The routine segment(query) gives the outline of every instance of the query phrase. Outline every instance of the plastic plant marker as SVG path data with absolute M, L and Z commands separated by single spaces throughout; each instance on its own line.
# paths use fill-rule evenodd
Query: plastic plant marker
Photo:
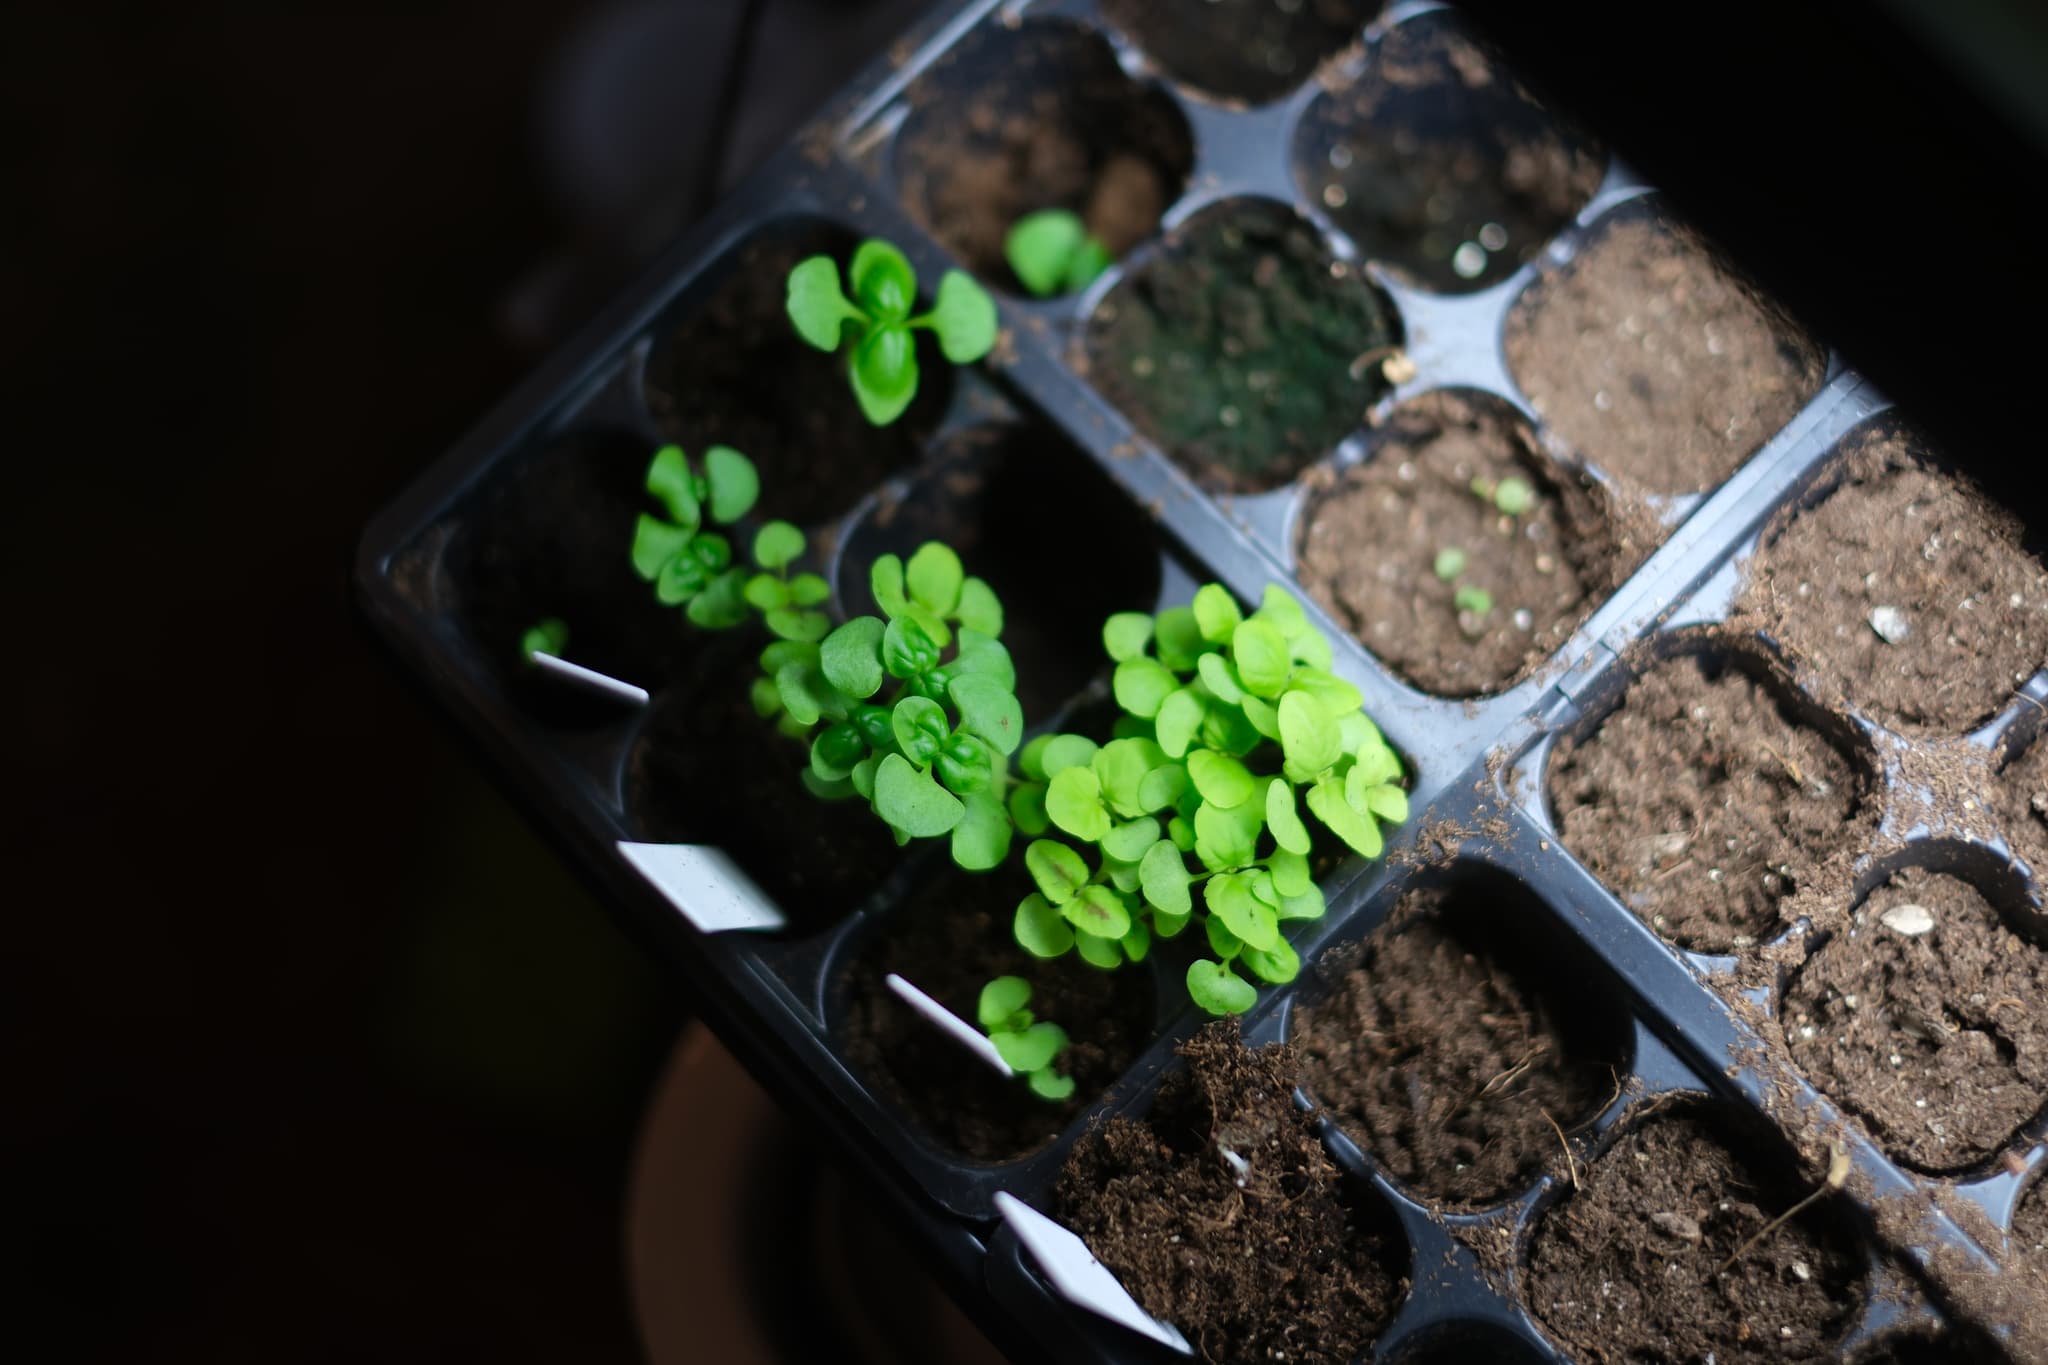
M 529 655 L 535 666 L 552 676 L 633 706 L 646 706 L 651 697 L 645 689 L 542 651 L 536 651 Z
M 1003 1059 L 989 1038 L 898 974 L 890 973 L 884 977 L 887 987 L 933 1026 L 965 1047 L 1006 1079 L 1014 1078 L 1016 1073 Z
M 998 1190 L 992 1202 L 1051 1286 L 1070 1302 L 1185 1355 L 1194 1356 L 1194 1350 L 1175 1327 L 1147 1314 L 1106 1267 L 1102 1266 L 1078 1236 L 1008 1192 Z
M 704 845 L 619 842 L 618 851 L 695 927 L 705 933 L 736 931 L 773 932 L 786 927 L 783 911 L 720 849 Z

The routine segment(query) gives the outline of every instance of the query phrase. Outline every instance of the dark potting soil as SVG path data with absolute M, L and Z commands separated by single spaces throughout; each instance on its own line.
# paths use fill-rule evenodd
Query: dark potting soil
M 1536 1316 L 1587 1365 L 1693 1365 L 1711 1358 L 1721 1365 L 1823 1361 L 1861 1308 L 1864 1259 L 1824 1197 L 1760 1241 L 1722 1274 L 1716 1270 L 1747 1240 L 1811 1192 L 1817 1181 L 1802 1175 L 1788 1155 L 1751 1141 L 1716 1114 L 1683 1110 L 1652 1118 L 1627 1132 L 1584 1172 L 1582 1185 L 1542 1218 L 1532 1244 L 1528 1300 Z
M 1749 566 L 1750 583 L 1743 604 L 1769 633 L 1853 704 L 1893 726 L 1958 731 L 1990 718 L 2048 658 L 2048 571 L 2022 547 L 2018 522 L 1958 477 L 1927 467 L 1911 438 L 1898 431 L 1870 433 L 1842 457 L 1839 486 L 1812 509 L 1798 511 L 1772 529 Z
M 1588 201 L 1602 179 L 1604 154 L 1593 141 L 1553 118 L 1479 45 L 1462 33 L 1449 15 L 1430 15 L 1398 26 L 1385 37 L 1364 77 L 1319 99 L 1305 120 L 1296 154 L 1298 182 L 1362 251 L 1424 288 L 1458 293 L 1497 284 L 1534 256 Z
M 1908 867 L 1865 899 L 1845 928 L 1825 942 L 1788 985 L 1783 1013 L 1784 1032 L 1793 1058 L 1817 1087 L 1866 1121 L 1878 1142 L 1899 1161 L 1923 1170 L 1946 1173 L 1971 1167 L 1996 1153 L 2048 1098 L 2048 953 L 2013 932 L 1975 887 L 1953 876 Z
M 2016 1209 L 2010 1237 L 2010 1248 L 2017 1261 L 2048 1270 L 2048 1180 L 2036 1180 Z
M 1208 212 L 1168 237 L 1166 248 L 1114 290 L 1089 318 L 1084 371 L 1103 392 L 1204 487 L 1216 492 L 1253 492 L 1282 484 L 1364 424 L 1369 407 L 1389 388 L 1380 366 L 1400 340 L 1398 317 L 1388 300 L 1353 266 L 1331 258 L 1313 227 L 1282 206 L 1241 200 Z
M 1428 1198 L 1466 1204 L 1489 1203 L 1526 1187 L 1562 1155 L 1563 1132 L 1594 1116 L 1617 1085 L 1607 1059 L 1578 1054 L 1558 1023 L 1556 1002 L 1517 976 L 1517 963 L 1490 950 L 1477 935 L 1446 921 L 1447 890 L 1410 891 L 1328 995 L 1296 1009 L 1290 1039 L 1301 1052 L 1303 1085 L 1398 1183 Z
M 784 736 L 754 712 L 748 693 L 765 638 L 752 630 L 708 637 L 692 683 L 659 696 L 629 754 L 622 788 L 633 837 L 647 841 L 704 843 L 720 846 L 784 910 L 796 930 L 811 929 L 837 922 L 877 889 L 902 856 L 887 828 L 861 799 L 827 802 L 815 798 L 802 783 L 809 747 Z
M 1550 765 L 1547 791 L 1562 840 L 1617 896 L 1661 935 L 1694 951 L 1725 952 L 1750 946 L 1780 928 L 1779 905 L 1795 892 L 1830 887 L 1872 835 L 1875 821 L 1869 774 L 1822 733 L 1790 715 L 1775 690 L 1736 667 L 1693 654 L 1658 662 L 1629 688 L 1619 708 L 1584 740 L 1564 739 Z
M 1016 906 L 1030 885 L 1015 868 L 973 875 L 948 868 L 897 908 L 868 936 L 834 985 L 847 1003 L 837 1032 L 846 1059 L 927 1133 L 964 1156 L 992 1162 L 1018 1158 L 1046 1144 L 1126 1070 L 1153 1035 L 1154 999 L 1150 974 L 1141 964 L 1111 972 L 1093 968 L 1072 955 L 1050 962 L 1034 958 L 1015 943 L 1011 932 Z M 999 975 L 1021 975 L 1034 987 L 1029 1006 L 1038 1019 L 1060 1024 L 1071 1039 L 1056 1068 L 1076 1081 L 1075 1093 L 1062 1104 L 1038 1099 L 1021 1080 L 1006 1080 L 909 1009 L 883 982 L 890 971 L 898 974 L 971 1024 L 983 986 Z
M 791 267 L 812 254 L 829 253 L 845 265 L 858 241 L 845 231 L 820 225 L 791 224 L 765 230 L 719 264 L 726 277 L 706 301 L 686 312 L 672 331 L 658 335 L 645 363 L 644 392 L 647 405 L 663 435 L 682 444 L 693 460 L 712 444 L 729 445 L 749 457 L 759 469 L 762 491 L 756 514 L 814 527 L 847 511 L 861 496 L 898 468 L 912 463 L 946 411 L 952 373 L 929 341 L 920 344 L 921 380 L 916 398 L 893 426 L 874 428 L 862 416 L 847 379 L 845 359 L 812 349 L 797 336 L 785 312 L 786 278 Z M 927 300 L 937 279 L 919 281 Z
M 1255 104 L 1271 100 L 1299 86 L 1323 60 L 1344 47 L 1380 9 L 1382 0 L 1104 0 L 1103 12 L 1172 77 L 1208 95 Z
M 1566 266 L 1537 280 L 1515 305 L 1504 328 L 1508 365 L 1518 385 L 1560 439 L 1610 475 L 1647 494 L 1682 494 L 1714 488 L 1788 422 L 1817 390 L 1824 373 L 1824 355 L 1686 229 L 1660 218 L 1624 216 L 1605 227 Z
M 1178 1049 L 1188 1066 L 1165 1077 L 1147 1118 L 1115 1117 L 1082 1136 L 1055 1185 L 1056 1212 L 1150 1313 L 1176 1325 L 1207 1361 L 1349 1362 L 1362 1353 L 1405 1295 L 1406 1282 L 1388 1266 L 1405 1255 L 1397 1232 L 1370 1223 L 1350 1202 L 1354 1195 L 1316 1137 L 1314 1123 L 1291 1102 L 1298 1075 L 1295 1053 L 1285 1044 L 1246 1050 L 1233 1019 L 1211 1024 Z M 1222 1154 L 1226 1149 L 1248 1164 L 1240 1176 Z
M 1017 29 L 985 28 L 952 50 L 910 88 L 912 111 L 896 144 L 900 195 L 907 210 L 983 279 L 1016 293 L 1025 292 L 1007 264 L 1003 242 L 1015 220 L 1040 209 L 1065 208 L 1078 213 L 1115 258 L 1152 233 L 1184 184 L 1193 156 L 1191 136 L 1180 110 L 1163 91 L 1133 83 L 1102 36 L 1062 22 L 1036 22 Z
M 2022 753 L 2005 766 L 1998 781 L 1997 794 L 2002 831 L 2011 850 L 2034 870 L 2037 877 L 2048 876 L 2048 741 L 2048 737 L 2037 736 Z
M 1601 493 L 1573 475 L 1553 478 L 1520 418 L 1500 405 L 1441 390 L 1402 405 L 1375 434 L 1372 456 L 1338 474 L 1319 466 L 1303 478 L 1316 491 L 1304 515 L 1297 550 L 1302 586 L 1375 655 L 1414 685 L 1437 695 L 1460 697 L 1492 693 L 1518 680 L 1555 651 L 1644 555 L 1634 543 L 1619 544 Z M 1511 518 L 1471 488 L 1476 477 L 1492 483 L 1511 477 L 1525 481 L 1535 494 L 1530 510 Z M 1459 609 L 1454 599 L 1462 585 L 1486 590 L 1493 602 L 1484 613 Z M 1463 570 L 1448 580 L 1435 571 L 1440 552 L 1462 552 Z
M 1855 1358 L 1855 1365 L 2005 1365 L 2010 1359 L 1990 1337 L 1970 1327 L 1955 1327 L 1943 1330 L 1927 1330 L 1885 1339 Z

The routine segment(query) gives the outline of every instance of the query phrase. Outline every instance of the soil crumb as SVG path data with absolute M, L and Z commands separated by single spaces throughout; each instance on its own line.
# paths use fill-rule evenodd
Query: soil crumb
M 1212 96 L 1254 103 L 1269 101 L 1299 86 L 1323 60 L 1345 46 L 1380 8 L 1383 0 L 1103 0 L 1103 13 L 1174 78 Z
M 1653 1118 L 1625 1133 L 1587 1172 L 1582 1187 L 1545 1216 L 1536 1231 L 1531 1254 L 1529 1302 L 1536 1315 L 1589 1365 L 1695 1365 L 1710 1358 L 1721 1365 L 1824 1361 L 1861 1308 L 1865 1264 L 1859 1248 L 1821 1200 L 1764 1238 L 1721 1274 L 1716 1271 L 1743 1244 L 1812 1191 L 1817 1181 L 1802 1176 L 1788 1155 L 1746 1140 L 1717 1114 L 1686 1109 Z
M 1970 884 L 1953 876 L 1909 867 L 1864 900 L 1843 931 L 1828 939 L 1787 987 L 1783 1029 L 1793 1058 L 1817 1087 L 1867 1122 L 1879 1143 L 1896 1158 L 1921 1170 L 1946 1174 L 1969 1168 L 1996 1153 L 2048 1097 L 2048 954 L 2010 930 L 1990 903 Z
M 1078 1142 L 1055 1186 L 1056 1211 L 1150 1313 L 1174 1324 L 1212 1365 L 1259 1360 L 1346 1363 L 1362 1354 L 1401 1300 L 1407 1285 L 1387 1264 L 1405 1257 L 1398 1233 L 1367 1226 L 1350 1203 L 1371 1196 L 1345 1184 L 1318 1139 L 1312 1119 L 1293 1105 L 1297 1057 L 1285 1044 L 1247 1050 L 1234 1019 L 1212 1023 L 1178 1050 L 1188 1065 L 1165 1078 L 1149 1116 L 1112 1118 Z
M 1693 234 L 1670 220 L 1625 215 L 1597 231 L 1572 262 L 1537 281 L 1516 303 L 1504 330 L 1508 363 L 1515 380 L 1558 437 L 1611 476 L 1651 495 L 1705 491 L 1719 484 L 1791 420 L 1818 389 L 1824 372 L 1824 353 L 1740 280 Z
M 1548 793 L 1562 840 L 1616 895 L 1661 935 L 1690 950 L 1723 953 L 1748 948 L 1780 927 L 1779 905 L 1799 890 L 1823 890 L 1867 844 L 1876 823 L 1869 776 L 1821 732 L 1792 718 L 1773 689 L 1737 667 L 1697 654 L 1660 661 L 1633 684 L 1617 709 L 1585 740 L 1564 739 L 1550 765 Z

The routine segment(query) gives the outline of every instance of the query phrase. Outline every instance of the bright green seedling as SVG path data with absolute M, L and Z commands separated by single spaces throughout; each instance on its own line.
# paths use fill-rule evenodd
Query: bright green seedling
M 1528 511 L 1534 502 L 1534 489 L 1528 481 L 1516 476 L 1510 476 L 1496 482 L 1480 476 L 1472 479 L 1471 488 L 1475 495 L 1492 504 L 1496 509 L 1510 517 L 1520 516 Z
M 702 471 L 693 470 L 680 446 L 666 445 L 655 453 L 644 484 L 667 516 L 639 515 L 631 548 L 631 561 L 639 576 L 654 585 L 657 598 L 665 605 L 683 607 L 691 622 L 705 628 L 727 628 L 746 620 L 748 612 L 743 593 L 749 577 L 744 569 L 734 566 L 731 542 L 726 536 L 706 529 L 707 523 L 727 527 L 748 514 L 759 495 L 758 475 L 750 460 L 728 446 L 713 446 L 704 454 Z
M 1023 748 L 1009 810 L 1018 829 L 1032 838 L 1024 859 L 1037 889 L 1017 907 L 1013 933 L 1025 950 L 1050 959 L 1072 951 L 1103 969 L 1144 959 L 1154 938 L 1173 938 L 1197 920 L 1215 957 L 1196 961 L 1186 975 L 1190 995 L 1212 1014 L 1241 1013 L 1257 999 L 1250 977 L 1276 985 L 1294 979 L 1300 961 L 1281 930 L 1288 921 L 1321 918 L 1325 901 L 1310 873 L 1311 820 L 1363 857 L 1380 856 L 1382 823 L 1400 823 L 1409 814 L 1400 761 L 1362 709 L 1359 690 L 1332 672 L 1329 640 L 1308 622 L 1298 602 L 1275 585 L 1249 616 L 1219 584 L 1201 588 L 1190 606 L 1111 616 L 1102 632 L 1122 717 L 1107 744 L 1072 734 L 1041 737 Z
M 913 266 L 897 247 L 881 239 L 868 239 L 857 248 L 846 271 L 851 297 L 842 289 L 838 262 L 826 255 L 812 256 L 793 268 L 787 279 L 787 312 L 802 340 L 824 352 L 847 351 L 849 380 L 863 413 L 871 424 L 883 427 L 895 421 L 914 399 L 919 379 L 914 331 L 932 330 L 947 361 L 963 365 L 979 360 L 993 348 L 998 331 L 994 301 L 968 275 L 956 269 L 944 272 L 931 311 L 912 317 L 918 286 Z
M 1436 577 L 1445 582 L 1453 582 L 1462 574 L 1467 564 L 1467 554 L 1459 547 L 1446 547 L 1438 551 L 1433 563 L 1433 571 Z
M 547 654 L 559 658 L 563 656 L 569 637 L 568 627 L 560 618 L 548 617 L 523 632 L 520 643 L 520 659 L 530 664 L 536 654 Z
M 1037 1020 L 1027 1007 L 1033 988 L 1022 977 L 1002 976 L 988 983 L 980 994 L 977 1013 L 979 1024 L 1007 1065 L 1026 1078 L 1032 1091 L 1048 1101 L 1064 1101 L 1074 1093 L 1075 1080 L 1054 1070 L 1053 1063 L 1067 1045 L 1068 1036 L 1059 1025 Z
M 1005 238 L 1005 256 L 1014 273 L 1033 295 L 1042 298 L 1083 290 L 1110 267 L 1112 257 L 1104 242 L 1089 232 L 1079 216 L 1065 209 L 1046 209 L 1023 216 L 1014 223 Z
M 1482 616 L 1491 611 L 1494 604 L 1492 596 L 1486 589 L 1468 584 L 1459 586 L 1454 594 L 1454 604 L 1459 611 Z

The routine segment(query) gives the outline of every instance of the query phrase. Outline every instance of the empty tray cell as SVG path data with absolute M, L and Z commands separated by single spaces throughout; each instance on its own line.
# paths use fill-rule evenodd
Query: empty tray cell
M 1368 410 L 1389 388 L 1380 366 L 1401 342 L 1401 323 L 1390 301 L 1353 264 L 1335 259 L 1314 227 L 1282 204 L 1245 198 L 1211 207 L 1169 235 L 1162 251 L 1144 260 L 1096 309 L 1087 323 L 1085 374 L 1147 435 L 1210 491 L 1255 492 L 1283 484 L 1365 423 Z
M 851 531 L 839 565 L 839 593 L 850 614 L 878 614 L 869 583 L 872 565 L 883 553 L 908 558 L 924 541 L 942 540 L 958 552 L 966 572 L 989 583 L 1004 607 L 1003 641 L 1017 668 L 1017 692 L 1028 724 L 1038 724 L 1110 664 L 1102 645 L 1102 622 L 1116 611 L 1149 610 L 1158 596 L 1162 564 L 1156 529 L 1140 508 L 1116 494 L 1097 468 L 1053 426 L 1035 420 L 972 428 L 952 437 L 914 479 L 885 491 Z
M 860 239 L 853 232 L 820 220 L 792 219 L 762 229 L 710 267 L 703 285 L 688 291 L 655 330 L 644 370 L 645 401 L 661 431 L 694 455 L 713 444 L 729 445 L 754 460 L 763 485 L 758 514 L 813 526 L 841 514 L 897 468 L 911 463 L 947 409 L 953 377 L 929 341 L 920 343 L 921 378 L 916 398 L 895 424 L 877 429 L 864 418 L 845 375 L 845 359 L 815 350 L 798 337 L 785 311 L 788 271 L 810 255 L 829 254 L 845 266 Z M 923 279 L 924 308 L 937 279 Z
M 1474 1322 L 1453 1323 L 1430 1329 L 1410 1339 L 1387 1359 L 1387 1365 L 1485 1365 L 1553 1365 L 1552 1358 L 1510 1330 L 1490 1323 Z
M 1953 1326 L 1946 1328 L 1929 1328 L 1882 1338 L 1853 1357 L 1853 1365 L 2004 1365 L 2011 1359 L 1989 1336 L 1969 1326 Z
M 454 620 L 488 670 L 527 712 L 548 723 L 571 725 L 616 721 L 620 708 L 537 673 L 521 652 L 522 635 L 550 617 L 568 628 L 562 657 L 652 691 L 684 646 L 686 626 L 679 610 L 663 607 L 633 569 L 629 555 L 638 513 L 655 508 L 643 485 L 655 448 L 639 437 L 613 430 L 582 430 L 547 437 L 501 463 L 454 516 L 436 604 Z
M 1112 260 L 1155 231 L 1162 213 L 1181 194 L 1193 157 L 1191 133 L 1176 103 L 1161 89 L 1132 81 L 1101 34 L 1069 22 L 1029 21 L 1014 30 L 997 25 L 979 27 L 916 81 L 908 92 L 912 108 L 896 142 L 895 167 L 905 209 L 986 282 L 1013 292 L 1025 291 L 1005 257 L 1005 239 L 1015 222 L 1041 209 L 1074 211 Z
M 1930 465 L 1924 447 L 1897 423 L 1882 417 L 1848 436 L 1840 462 L 1824 476 L 1828 490 L 1816 505 L 1794 508 L 1770 530 L 1750 565 L 1744 604 L 1786 649 L 1859 708 L 1895 727 L 1958 731 L 1986 719 L 2009 701 L 2015 689 L 2048 660 L 2048 570 L 2022 544 L 2019 522 L 1964 480 Z
M 1740 650 L 1682 654 L 1651 666 L 1590 735 L 1564 737 L 1550 763 L 1547 790 L 1555 824 L 1566 847 L 1659 934 L 1690 950 L 1721 953 L 1751 947 L 1781 929 L 1782 906 L 1799 891 L 1823 895 L 1847 877 L 1847 867 L 1872 837 L 1877 808 L 1870 756 L 1848 728 L 1798 700 L 1761 659 Z
M 1687 1104 L 1633 1126 L 1584 1171 L 1581 1185 L 1543 1216 L 1533 1237 L 1526 1297 L 1535 1316 L 1579 1358 L 1600 1361 L 1717 1362 L 1722 1365 L 1825 1361 L 1861 1309 L 1867 1260 L 1835 1200 L 1819 1200 L 1745 1249 L 1743 1245 L 1812 1192 L 1820 1177 L 1802 1172 L 1778 1140 L 1733 1110 Z
M 1303 83 L 1323 60 L 1342 49 L 1381 8 L 1381 0 L 1104 0 L 1103 12 L 1174 78 L 1208 96 L 1256 104 L 1275 99 Z
M 1409 1253 L 1390 1209 L 1364 1185 L 1345 1176 L 1326 1153 L 1311 1117 L 1295 1108 L 1291 1095 L 1299 1076 L 1292 1051 L 1282 1045 L 1247 1050 L 1232 1020 L 1209 1025 L 1179 1049 L 1185 1064 L 1167 1075 L 1143 1117 L 1118 1116 L 1088 1130 L 1070 1155 L 1054 1189 L 1057 1216 L 1078 1234 L 1148 1312 L 1175 1325 L 1208 1362 L 1271 1360 L 1349 1362 L 1360 1356 L 1393 1315 L 1404 1293 Z
M 798 932 L 838 921 L 874 892 L 902 856 L 889 830 L 862 800 L 822 801 L 802 782 L 809 765 L 808 744 L 781 735 L 773 722 L 756 715 L 749 693 L 767 636 L 752 630 L 707 637 L 689 680 L 658 695 L 629 751 L 621 785 L 630 837 L 642 841 L 709 844 L 721 847 L 783 909 Z
M 1321 465 L 1302 480 L 1313 491 L 1301 520 L 1296 548 L 1302 586 L 1376 656 L 1413 685 L 1440 696 L 1467 697 L 1494 693 L 1525 676 L 1553 654 L 1644 556 L 1648 535 L 1623 539 L 1608 514 L 1605 491 L 1578 474 L 1557 471 L 1539 455 L 1525 421 L 1502 400 L 1473 391 L 1437 391 L 1401 405 L 1372 433 L 1369 459 L 1340 471 Z
M 1689 230 L 1638 201 L 1605 219 L 1569 263 L 1538 279 L 1516 302 L 1505 328 L 1506 355 L 1514 379 L 1562 442 L 1635 491 L 1669 496 L 1714 488 L 1788 423 L 1818 389 L 1824 373 L 1824 354 Z
M 1954 1173 L 1976 1166 L 2002 1149 L 2048 1097 L 2048 955 L 2020 929 L 2031 929 L 2022 880 L 2002 866 L 1980 885 L 1940 868 L 1939 845 L 1931 866 L 1907 866 L 1869 895 L 1790 980 L 1780 1014 L 1791 1057 L 1817 1087 L 1866 1122 L 1879 1143 L 1898 1160 L 1924 1172 Z
M 1558 932 L 1525 887 L 1506 876 L 1474 870 L 1443 884 L 1405 893 L 1388 921 L 1361 945 L 1335 951 L 1315 965 L 1314 983 L 1294 1012 L 1288 1038 L 1301 1051 L 1303 1086 L 1396 1182 L 1420 1197 L 1464 1205 L 1491 1204 L 1527 1188 L 1546 1170 L 1566 1171 L 1563 1134 L 1595 1118 L 1615 1094 L 1630 1061 L 1631 1022 L 1618 997 L 1602 994 L 1586 954 Z
M 831 1031 L 840 1052 L 887 1102 L 907 1114 L 914 1125 L 946 1148 L 979 1161 L 1004 1162 L 1042 1147 L 1121 1076 L 1153 1037 L 1155 995 L 1151 971 L 1141 964 L 1104 972 L 1071 955 L 1052 962 L 1034 958 L 1017 944 L 1011 930 L 1018 904 L 1032 887 L 1018 860 L 983 875 L 946 867 L 862 935 L 855 949 L 834 973 L 830 992 L 838 1003 Z M 1057 1104 L 1035 1096 L 1022 1077 L 1006 1081 L 982 1060 L 923 1020 L 883 983 L 893 971 L 972 1024 L 983 988 L 999 976 L 1019 976 L 1032 986 L 1028 1007 L 1037 1020 L 1058 1024 L 1070 1039 L 1053 1068 L 1076 1083 L 1071 1097 Z
M 1595 143 L 1556 120 L 1444 11 L 1401 24 L 1386 35 L 1359 81 L 1321 95 L 1303 118 L 1294 153 L 1295 181 L 1364 252 L 1424 289 L 1468 292 L 1503 281 L 1570 223 L 1601 182 L 1604 156 Z

